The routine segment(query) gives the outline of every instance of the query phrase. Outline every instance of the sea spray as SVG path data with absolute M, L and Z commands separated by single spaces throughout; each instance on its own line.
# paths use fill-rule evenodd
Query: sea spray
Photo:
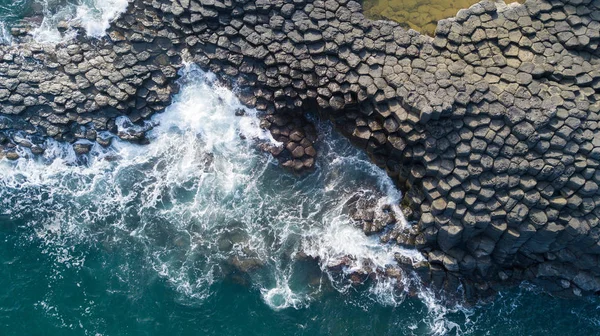
M 276 310 L 306 308 L 330 286 L 347 295 L 354 291 L 348 276 L 367 267 L 378 273 L 395 264 L 394 255 L 400 254 L 416 262 L 423 259 L 419 253 L 393 244 L 382 244 L 376 236 L 366 237 L 344 210 L 348 200 L 359 194 L 376 199 L 382 204 L 397 205 L 401 197 L 389 177 L 343 139 L 333 136 L 330 126 L 322 125 L 321 157 L 314 172 L 306 176 L 295 176 L 284 170 L 269 155 L 258 150 L 260 142 L 276 144 L 270 134 L 260 128 L 256 110 L 245 109 L 230 90 L 217 85 L 214 77 L 189 64 L 182 72 L 181 91 L 164 113 L 156 115 L 144 125 L 134 125 L 126 119 L 118 119 L 117 126 L 121 132 L 131 128 L 149 129 L 150 145 L 141 146 L 114 139 L 112 147 L 107 149 L 95 144 L 83 162 L 69 144 L 48 140 L 43 158 L 24 151 L 16 162 L 1 161 L 0 198 L 3 202 L 0 213 L 15 220 L 21 218 L 33 233 L 23 239 L 38 241 L 44 254 L 53 260 L 56 270 L 63 268 L 83 269 L 93 250 L 124 250 L 129 254 L 142 254 L 146 267 L 168 283 L 180 296 L 179 301 L 186 304 L 200 304 L 215 294 L 215 287 L 228 277 L 245 281 L 258 290 L 265 304 Z M 399 306 L 405 301 L 404 283 L 378 276 L 362 295 L 361 306 L 366 300 L 383 305 Z M 296 256 L 301 252 L 319 261 L 320 274 L 306 275 L 306 267 L 298 263 Z M 432 328 L 445 319 L 432 296 L 427 296 L 425 302 L 431 298 Z M 344 265 L 341 273 L 333 272 L 330 267 L 348 259 L 352 261 Z M 131 282 L 131 271 L 125 268 L 119 278 Z M 51 296 L 42 303 L 54 307 Z M 409 273 L 401 281 L 414 281 Z M 240 108 L 245 110 L 242 117 L 235 114 Z M 403 219 L 398 211 L 396 218 Z
M 344 272 L 350 272 L 368 263 L 379 269 L 394 263 L 394 254 L 407 252 L 397 246 L 380 244 L 375 237 L 366 237 L 343 212 L 344 203 L 359 191 L 396 205 L 400 196 L 387 176 L 346 143 L 337 154 L 334 148 L 341 140 L 324 139 L 323 156 L 316 171 L 305 177 L 294 176 L 285 171 L 267 154 L 257 149 L 262 141 L 276 145 L 270 134 L 259 127 L 258 111 L 244 109 L 233 92 L 216 84 L 214 77 L 189 64 L 183 71 L 180 83 L 182 89 L 170 107 L 143 126 L 135 125 L 122 118 L 116 122 L 121 132 L 132 127 L 152 128 L 149 132 L 150 145 L 143 146 L 127 143 L 115 138 L 111 148 L 105 149 L 95 144 L 83 164 L 70 145 L 48 140 L 43 158 L 21 152 L 23 158 L 13 163 L 5 160 L 0 163 L 4 172 L 0 178 L 0 195 L 15 200 L 0 209 L 6 215 L 40 218 L 26 223 L 35 230 L 35 237 L 48 246 L 43 251 L 53 256 L 58 264 L 68 261 L 73 268 L 85 264 L 85 252 L 75 248 L 104 241 L 102 248 L 121 248 L 132 245 L 145 251 L 147 264 L 182 294 L 182 300 L 201 300 L 212 294 L 211 286 L 229 274 L 243 271 L 257 289 L 261 292 L 266 303 L 276 309 L 306 306 L 313 292 L 297 285 L 294 255 L 303 249 L 310 255 L 321 261 L 323 270 L 336 259 L 352 254 L 356 263 Z M 240 108 L 245 110 L 243 117 L 235 114 Z
M 111 22 L 118 18 L 121 14 L 125 12 L 129 3 L 129 0 L 107 0 L 81 1 L 80 4 L 76 6 L 76 11 L 75 20 L 79 22 L 84 28 L 88 36 L 94 37 L 98 38 L 104 36 L 109 27 Z
M 63 21 L 69 25 L 83 28 L 87 36 L 98 38 L 104 36 L 111 23 L 127 10 L 129 0 L 70 0 L 66 1 L 50 0 L 20 0 L 10 4 L 10 10 L 2 11 L 5 16 L 0 16 L 0 31 L 2 38 L 0 42 L 7 43 L 11 42 L 9 31 L 10 25 L 18 20 L 14 13 L 21 15 L 42 15 L 41 22 L 31 33 L 38 42 L 47 43 L 57 43 L 66 41 L 75 37 L 75 33 L 71 28 L 64 31 L 59 30 L 59 26 Z M 39 12 L 31 12 L 29 9 L 34 7 L 39 8 Z M 0 3 L 0 10 L 4 9 Z

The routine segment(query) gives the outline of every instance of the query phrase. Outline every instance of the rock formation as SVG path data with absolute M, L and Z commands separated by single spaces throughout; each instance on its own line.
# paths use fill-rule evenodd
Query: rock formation
M 116 132 L 115 119 L 123 115 L 136 122 L 164 109 L 177 89 L 174 80 L 184 61 L 195 62 L 239 89 L 239 98 L 247 105 L 274 115 L 317 111 L 331 118 L 342 132 L 370 154 L 373 160 L 395 177 L 417 222 L 408 232 L 396 232 L 391 239 L 419 248 L 429 260 L 415 267 L 424 282 L 456 289 L 460 283 L 468 291 L 486 291 L 491 284 L 531 280 L 560 295 L 600 292 L 600 190 L 600 131 L 598 125 L 600 106 L 600 0 L 529 0 L 523 5 L 507 5 L 486 0 L 438 24 L 434 38 L 403 29 L 395 22 L 365 20 L 360 3 L 350 0 L 132 0 L 127 13 L 113 23 L 106 38 L 94 41 L 82 35 L 70 42 L 54 46 L 40 45 L 23 36 L 14 45 L 0 48 L 0 143 L 7 158 L 16 159 L 24 146 L 35 153 L 43 152 L 44 136 L 75 143 L 78 153 L 86 153 L 86 139 L 107 143 L 105 131 Z M 118 134 L 124 139 L 143 140 L 143 132 Z

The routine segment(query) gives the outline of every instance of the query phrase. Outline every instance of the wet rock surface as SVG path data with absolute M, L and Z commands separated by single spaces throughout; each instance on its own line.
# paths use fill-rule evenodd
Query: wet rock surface
M 292 170 L 297 173 L 308 171 L 314 168 L 317 152 L 316 148 L 317 132 L 313 124 L 309 121 L 302 114 L 280 113 L 265 116 L 260 126 L 269 130 L 275 140 L 282 144 L 278 146 L 272 145 L 267 145 L 264 149 L 269 152 L 278 159 L 282 166 Z
M 382 232 L 387 228 L 395 228 L 397 224 L 401 225 L 393 210 L 389 204 L 381 204 L 378 200 L 373 197 L 368 197 L 359 193 L 347 201 L 345 205 L 350 216 L 355 222 L 358 227 L 362 229 L 365 234 L 369 235 Z M 388 235 L 383 235 L 382 238 L 383 242 L 388 242 L 389 238 Z
M 265 112 L 273 135 L 282 137 L 294 168 L 310 160 L 309 146 L 291 137 L 299 131 L 310 141 L 309 131 L 291 122 L 275 123 L 276 118 L 316 110 L 332 119 L 341 131 L 398 181 L 417 224 L 391 240 L 418 247 L 429 260 L 414 267 L 425 282 L 451 289 L 461 284 L 467 293 L 486 292 L 494 285 L 530 280 L 559 295 L 579 295 L 600 292 L 600 195 L 599 191 L 600 133 L 597 129 L 600 109 L 600 2 L 588 0 L 527 1 L 523 6 L 484 1 L 459 12 L 455 18 L 439 22 L 433 39 L 402 28 L 394 22 L 365 20 L 359 2 L 343 0 L 249 1 L 245 0 L 132 0 L 127 13 L 112 24 L 107 37 L 96 41 L 84 37 L 54 46 L 39 44 L 22 35 L 13 46 L 0 46 L 0 156 L 18 160 L 19 151 L 44 152 L 43 139 L 50 137 L 75 144 L 77 152 L 86 153 L 85 140 L 107 145 L 105 130 L 126 139 L 143 142 L 144 133 L 118 132 L 117 118 L 124 116 L 137 123 L 164 109 L 177 89 L 174 80 L 184 61 L 195 62 L 240 89 L 239 96 L 244 103 Z

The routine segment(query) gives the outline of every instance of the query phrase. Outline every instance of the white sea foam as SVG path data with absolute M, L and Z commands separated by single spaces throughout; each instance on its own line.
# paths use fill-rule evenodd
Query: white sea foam
M 12 42 L 12 36 L 5 22 L 1 22 L 0 20 L 0 44 L 11 44 Z
M 295 177 L 281 169 L 271 157 L 257 149 L 259 142 L 275 143 L 270 134 L 260 128 L 256 110 L 244 109 L 231 90 L 216 85 L 214 75 L 204 73 L 194 66 L 188 65 L 183 71 L 180 92 L 164 113 L 156 115 L 146 126 L 135 126 L 123 117 L 116 122 L 121 130 L 132 127 L 154 127 L 149 133 L 150 145 L 141 146 L 114 139 L 112 147 L 105 149 L 96 144 L 83 164 L 70 145 L 47 140 L 44 158 L 35 158 L 25 151 L 17 162 L 0 161 L 0 215 L 23 219 L 35 233 L 27 239 L 41 242 L 43 252 L 52 257 L 58 267 L 83 267 L 90 246 L 103 250 L 123 249 L 143 252 L 147 266 L 179 292 L 184 303 L 201 302 L 213 294 L 213 285 L 232 273 L 244 273 L 260 293 L 265 304 L 276 310 L 307 307 L 322 288 L 313 277 L 311 286 L 303 282 L 304 271 L 295 269 L 298 250 L 319 260 L 320 275 L 342 293 L 347 293 L 351 285 L 329 270 L 329 266 L 347 261 L 341 276 L 369 267 L 378 274 L 394 263 L 394 255 L 399 253 L 416 261 L 423 259 L 419 253 L 393 244 L 381 244 L 376 236 L 367 238 L 344 211 L 345 204 L 358 193 L 379 199 L 380 204 L 397 205 L 401 197 L 389 177 L 343 139 L 327 135 L 322 145 L 317 171 L 305 177 Z M 378 278 L 364 294 L 378 304 L 397 306 L 403 303 L 404 295 L 398 292 L 397 280 Z M 439 334 L 450 326 L 440 326 L 446 314 L 431 295 L 423 298 L 430 308 L 432 330 Z M 126 268 L 119 277 L 125 281 L 132 276 Z M 393 207 L 397 218 L 403 218 L 398 208 Z M 401 281 L 414 281 L 409 273 Z M 244 116 L 235 115 L 238 110 L 244 110 Z
M 112 21 L 118 18 L 121 14 L 125 12 L 129 4 L 129 0 L 70 0 L 65 2 L 52 0 L 42 0 L 44 17 L 40 25 L 32 33 L 34 37 L 38 42 L 49 43 L 56 43 L 68 40 L 74 37 L 74 31 L 68 30 L 64 33 L 58 30 L 59 23 L 64 22 L 84 28 L 88 36 L 98 38 L 104 36 Z
M 430 288 L 422 287 L 418 292 L 418 296 L 425 305 L 427 309 L 428 313 L 425 321 L 429 329 L 429 334 L 436 336 L 442 336 L 451 334 L 464 335 L 472 324 L 469 318 L 473 314 L 472 310 L 466 308 L 459 304 L 458 305 L 450 306 L 441 302 L 436 296 Z M 463 319 L 460 324 L 453 320 L 449 315 L 456 315 Z
M 155 117 L 152 122 L 157 125 L 150 133 L 153 142 L 145 147 L 115 140 L 113 147 L 107 150 L 95 144 L 85 166 L 78 164 L 78 159 L 70 145 L 47 140 L 44 158 L 33 158 L 28 152 L 21 152 L 23 158 L 15 162 L 0 161 L 0 192 L 2 205 L 0 213 L 11 216 L 33 215 L 43 218 L 36 225 L 37 238 L 57 248 L 52 251 L 60 262 L 66 260 L 64 247 L 70 246 L 75 241 L 94 239 L 94 225 L 109 225 L 115 232 L 100 227 L 102 233 L 116 235 L 110 239 L 123 239 L 118 232 L 143 240 L 150 238 L 144 230 L 166 219 L 175 231 L 197 240 L 190 247 L 206 244 L 214 245 L 213 237 L 202 237 L 202 230 L 210 228 L 210 216 L 227 208 L 215 208 L 211 201 L 232 197 L 252 179 L 255 167 L 252 162 L 265 157 L 252 151 L 252 143 L 241 138 L 273 141 L 270 135 L 259 127 L 255 112 L 247 109 L 244 117 L 235 116 L 233 111 L 242 107 L 232 92 L 214 85 L 214 77 L 203 73 L 191 65 L 182 82 L 184 88 L 173 105 L 164 113 Z M 154 266 L 161 274 L 172 276 L 178 287 L 187 288 L 180 280 L 188 267 L 182 266 L 174 273 L 163 260 L 163 255 L 158 250 L 154 255 Z M 195 232 L 188 233 L 189 225 L 199 225 Z M 177 192 L 191 192 L 179 200 Z M 28 195 L 11 204 L 16 195 Z M 164 203 L 171 198 L 173 202 L 167 209 Z M 156 222 L 141 220 L 157 216 Z
M 310 301 L 310 296 L 295 292 L 290 287 L 290 280 L 289 276 L 279 276 L 274 287 L 268 289 L 264 287 L 260 289 L 263 299 L 268 306 L 275 310 L 279 310 L 289 308 L 293 308 L 298 309 L 307 307 Z
M 100 37 L 104 36 L 112 21 L 118 18 L 121 14 L 125 12 L 129 3 L 128 0 L 95 0 L 91 1 L 82 1 L 82 3 L 76 7 L 76 14 L 75 19 L 82 24 L 89 36 L 96 37 Z

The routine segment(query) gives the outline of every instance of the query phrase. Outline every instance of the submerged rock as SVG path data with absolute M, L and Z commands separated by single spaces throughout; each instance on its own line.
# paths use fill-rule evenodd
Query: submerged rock
M 315 160 L 317 153 L 315 149 L 315 144 L 317 140 L 316 130 L 313 124 L 302 115 L 290 114 L 279 114 L 275 115 L 267 115 L 261 124 L 262 127 L 268 129 L 275 140 L 282 144 L 279 146 L 267 145 L 262 148 L 269 152 L 278 159 L 282 166 L 290 169 L 297 173 L 300 173 L 314 168 Z
M 13 160 L 11 161 L 18 160 L 20 157 L 21 156 L 17 153 L 13 151 L 9 151 L 4 154 L 4 157 L 8 159 L 9 160 Z

